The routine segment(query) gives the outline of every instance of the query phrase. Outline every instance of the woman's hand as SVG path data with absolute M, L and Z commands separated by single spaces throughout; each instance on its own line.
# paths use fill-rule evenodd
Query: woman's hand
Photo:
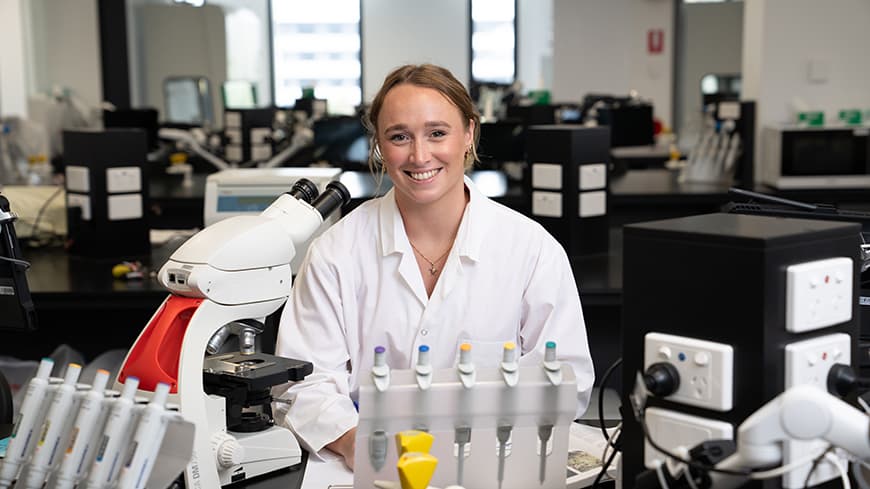
M 355 443 L 356 427 L 353 427 L 334 441 L 326 445 L 326 448 L 342 456 L 347 467 L 353 472 L 354 466 Z

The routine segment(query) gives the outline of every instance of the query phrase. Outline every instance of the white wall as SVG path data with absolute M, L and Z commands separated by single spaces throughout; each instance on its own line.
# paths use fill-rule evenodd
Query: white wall
M 442 0 L 429 2 L 386 0 L 362 0 L 363 101 L 370 101 L 380 87 L 386 75 L 395 68 L 406 63 L 418 64 L 427 62 L 440 65 L 452 71 L 456 78 L 466 84 L 469 77 L 469 0 Z
M 222 127 L 223 114 L 220 89 L 227 76 L 226 36 L 223 11 L 220 7 L 208 4 L 200 8 L 185 6 L 148 4 L 136 6 L 134 14 L 138 22 L 137 30 L 145 32 L 147 41 L 141 45 L 140 74 L 144 98 L 142 104 L 157 108 L 163 121 L 166 115 L 163 87 L 166 77 L 189 76 L 204 76 L 209 79 L 215 127 Z
M 702 96 L 700 88 L 700 80 L 706 74 L 740 74 L 742 67 L 740 46 L 743 38 L 743 2 L 730 2 L 714 3 L 713 2 L 682 4 L 678 42 L 681 47 L 681 59 L 677 62 L 675 130 L 680 139 L 681 145 L 687 140 L 694 140 L 700 131 L 702 122 Z
M 517 12 L 518 23 L 517 40 L 517 79 L 521 82 L 523 91 L 539 89 L 551 89 L 553 80 L 552 66 L 553 56 L 553 0 L 519 0 Z
M 864 0 L 746 0 L 745 10 L 743 63 L 744 89 L 747 98 L 754 98 L 757 102 L 757 124 L 759 131 L 763 126 L 793 122 L 794 115 L 793 107 L 796 100 L 808 109 L 825 111 L 825 122 L 835 122 L 838 110 L 845 108 L 870 109 L 870 90 L 867 85 L 870 78 L 870 2 Z M 808 73 L 812 62 L 822 67 L 823 80 L 811 80 Z M 756 171 L 760 166 L 760 143 L 756 147 Z
M 34 78 L 29 83 L 31 92 L 49 93 L 55 85 L 68 89 L 90 107 L 97 107 L 103 100 L 99 34 L 96 0 L 26 0 L 30 9 L 31 23 L 30 41 L 32 45 L 32 55 L 29 61 Z
M 210 0 L 207 5 L 221 7 L 225 17 L 225 40 L 227 56 L 225 72 L 220 75 L 220 80 L 242 80 L 254 82 L 257 88 L 258 105 L 265 106 L 271 104 L 272 81 L 270 67 L 270 49 L 268 0 Z M 126 0 L 127 6 L 128 51 L 131 92 L 131 103 L 132 107 L 153 106 L 163 113 L 162 99 L 153 101 L 148 94 L 152 89 L 144 85 L 144 80 L 151 75 L 144 70 L 143 66 L 146 47 L 151 43 L 160 43 L 162 29 L 157 32 L 150 32 L 142 28 L 138 13 L 144 5 L 159 5 L 167 7 L 167 0 Z M 212 80 L 213 97 L 219 104 L 221 100 L 221 85 Z M 173 8 L 186 10 L 181 15 L 204 12 L 185 5 L 174 5 Z M 175 53 L 171 50 L 165 53 L 167 57 L 174 57 Z M 178 34 L 184 34 L 183 30 Z
M 0 76 L 0 117 L 15 115 L 20 116 L 27 116 L 26 101 L 28 91 L 27 87 L 26 40 L 25 28 L 28 24 L 25 6 L 22 4 L 27 0 L 0 0 L 0 19 L 4 19 L 0 24 Z
M 601 93 L 625 95 L 632 89 L 639 91 L 640 96 L 653 100 L 655 115 L 668 125 L 672 124 L 672 104 L 674 25 L 674 0 L 554 0 L 554 25 L 553 98 L 557 101 L 580 101 L 587 93 Z M 647 33 L 648 29 L 662 29 L 664 36 L 663 53 L 653 54 L 647 52 Z

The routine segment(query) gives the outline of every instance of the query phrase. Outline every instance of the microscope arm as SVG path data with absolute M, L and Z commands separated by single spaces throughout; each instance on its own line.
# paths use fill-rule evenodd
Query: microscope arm
M 862 460 L 870 460 L 870 419 L 867 415 L 815 386 L 802 385 L 790 388 L 763 406 L 743 422 L 738 429 L 736 453 L 715 466 L 720 469 L 743 470 L 771 466 L 782 462 L 782 442 L 789 440 L 824 440 Z M 748 476 L 738 476 L 711 472 L 712 487 L 719 488 L 739 487 L 748 480 Z

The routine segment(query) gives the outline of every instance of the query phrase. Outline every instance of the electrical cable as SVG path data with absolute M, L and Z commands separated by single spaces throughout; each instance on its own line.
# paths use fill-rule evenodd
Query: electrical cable
M 825 459 L 836 467 L 839 473 L 844 489 L 851 489 L 851 485 L 846 471 L 841 464 L 839 459 L 832 453 L 825 453 Z
M 31 234 L 32 239 L 36 238 L 38 231 L 38 226 L 40 221 L 43 216 L 49 205 L 64 189 L 64 187 L 58 187 L 58 189 L 50 195 L 42 205 L 39 210 L 36 216 L 32 225 Z
M 814 461 L 806 477 L 804 484 L 804 489 L 809 489 L 809 484 L 813 474 L 824 457 L 833 449 L 833 445 L 828 445 L 827 449 L 820 454 Z
M 599 384 L 598 401 L 598 409 L 599 425 L 605 440 L 610 442 L 610 438 L 605 427 L 604 418 L 604 393 L 609 376 L 620 366 L 623 360 L 620 356 L 605 372 Z
M 30 269 L 31 263 L 24 260 L 8 257 L 0 256 L 0 260 L 9 262 L 20 267 L 24 270 Z
M 750 474 L 750 479 L 756 480 L 760 480 L 778 477 L 797 469 L 813 461 L 820 455 L 815 454 L 794 461 L 786 465 L 782 465 L 778 467 L 761 471 L 755 471 Z
M 607 471 L 609 467 L 615 458 L 618 452 L 616 449 L 611 454 L 608 460 L 606 461 L 597 475 L 591 487 L 592 489 L 596 489 L 599 485 Z
M 706 472 L 712 472 L 735 476 L 748 477 L 753 473 L 749 470 L 740 471 L 736 470 L 720 469 L 700 462 L 684 459 L 674 454 L 661 446 L 656 442 L 652 438 L 647 427 L 643 413 L 641 413 L 638 420 L 643 431 L 645 439 L 649 442 L 652 447 L 666 456 L 678 462 L 680 462 L 690 467 Z
M 662 467 L 664 464 L 663 462 L 659 461 L 656 465 L 655 471 L 660 485 L 662 489 L 670 489 L 663 471 Z

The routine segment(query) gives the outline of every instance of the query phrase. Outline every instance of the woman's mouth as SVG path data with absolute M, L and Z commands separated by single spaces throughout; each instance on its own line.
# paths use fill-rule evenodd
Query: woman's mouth
M 405 171 L 406 174 L 412 179 L 416 181 L 424 181 L 432 178 L 441 171 L 441 167 L 437 169 L 435 169 L 422 172 L 417 172 Z

